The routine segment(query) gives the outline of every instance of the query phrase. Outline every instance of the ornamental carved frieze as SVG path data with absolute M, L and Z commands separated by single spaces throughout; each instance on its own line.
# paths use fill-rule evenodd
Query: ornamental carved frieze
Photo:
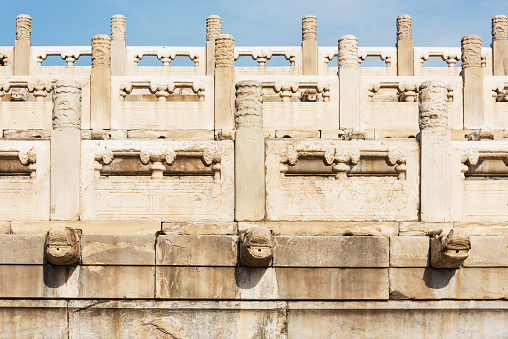
M 347 179 L 347 175 L 350 170 L 350 165 L 355 165 L 359 163 L 360 159 L 360 153 L 359 149 L 351 147 L 330 147 L 325 150 L 324 157 L 324 161 L 326 165 L 331 165 L 332 169 L 336 176 L 336 180 L 343 180 Z
M 78 81 L 70 80 L 58 80 L 55 84 L 53 99 L 52 124 L 54 129 L 64 129 L 68 128 L 75 129 L 80 129 L 81 125 L 82 105 L 82 95 L 81 86 Z
M 21 164 L 25 166 L 27 166 L 30 171 L 30 175 L 31 179 L 35 179 L 36 175 L 36 150 L 32 147 L 20 150 L 18 154 L 18 158 Z
M 398 174 L 398 180 L 405 180 L 406 178 L 407 167 L 406 164 L 407 156 L 406 152 L 403 148 L 399 147 L 393 147 L 388 150 L 388 154 L 386 158 L 386 161 L 389 166 L 394 166 L 395 170 Z
M 140 159 L 143 164 L 148 165 L 149 169 L 152 173 L 152 179 L 161 179 L 166 168 L 164 162 L 169 166 L 173 165 L 176 158 L 176 153 L 172 147 L 166 146 L 162 146 L 158 147 L 156 146 L 154 147 L 146 148 L 141 150 L 140 155 Z

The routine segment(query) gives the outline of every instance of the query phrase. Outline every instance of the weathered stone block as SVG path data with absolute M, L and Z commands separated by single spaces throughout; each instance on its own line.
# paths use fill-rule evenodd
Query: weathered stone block
M 11 223 L 7 221 L 0 221 L 0 234 L 10 234 L 11 232 Z
M 241 298 L 254 299 L 279 299 L 283 300 L 300 299 L 304 300 L 357 299 L 388 299 L 388 276 L 387 269 L 355 269 L 333 268 L 267 268 L 227 267 L 157 267 L 156 298 L 190 299 L 237 299 Z
M 155 245 L 156 235 L 84 235 L 81 240 L 82 252 L 82 265 L 155 265 Z
M 80 266 L 80 287 L 81 285 L 80 297 L 85 298 L 154 298 L 154 293 L 155 271 L 154 267 L 142 266 Z
M 449 269 L 435 269 L 428 267 L 424 268 L 390 268 L 390 299 L 502 299 L 508 297 L 508 290 L 506 286 L 506 278 L 508 275 L 508 268 L 471 268 Z
M 428 261 L 430 241 L 428 236 L 394 236 L 390 238 L 390 267 L 425 267 L 428 265 Z
M 468 257 L 464 262 L 464 267 L 508 267 L 508 237 L 504 236 L 470 236 L 471 246 Z
M 44 259 L 44 235 L 24 235 L 4 234 L 0 234 L 0 264 L 12 264 L 25 265 L 42 264 Z
M 237 236 L 217 235 L 162 235 L 157 238 L 156 253 L 157 265 L 195 266 L 236 266 L 237 262 Z
M 296 237 L 276 236 L 275 241 L 273 267 L 388 267 L 389 258 L 388 241 L 387 237 Z
M 83 235 L 154 235 L 161 230 L 161 223 L 156 221 L 136 220 L 132 221 L 55 221 L 49 222 L 45 221 L 41 222 L 19 221 L 11 221 L 12 234 L 45 234 L 51 226 L 57 224 L 81 230 Z

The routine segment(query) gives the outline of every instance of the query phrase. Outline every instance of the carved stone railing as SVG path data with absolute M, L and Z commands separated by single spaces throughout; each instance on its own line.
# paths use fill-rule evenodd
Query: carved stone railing
M 386 67 L 362 67 L 361 69 L 362 75 L 369 76 L 396 76 L 397 72 L 396 68 L 397 62 L 397 52 L 395 47 L 358 47 L 358 61 L 360 65 L 365 61 L 367 57 L 377 57 L 384 61 Z M 337 63 L 331 64 L 332 60 L 338 56 L 338 51 L 337 47 L 319 47 L 318 52 L 318 58 L 319 62 L 318 67 L 318 75 L 333 75 L 337 74 Z
M 38 77 L 0 77 L 0 125 L 4 130 L 12 129 L 16 130 L 27 129 L 43 129 L 50 130 L 52 125 L 52 113 L 53 106 L 52 97 L 52 93 L 56 79 L 50 76 L 42 76 Z M 83 116 L 82 128 L 89 129 L 90 103 L 90 95 L 89 86 L 85 86 L 90 81 L 86 78 L 76 78 L 86 89 L 83 92 L 82 108 Z
M 235 61 L 242 57 L 250 57 L 258 62 L 258 67 L 235 67 L 235 71 L 239 74 L 276 75 L 300 75 L 302 71 L 301 48 L 299 47 L 270 47 L 265 46 L 261 47 L 235 47 L 234 52 L 234 57 Z M 283 56 L 287 61 L 289 66 L 280 66 L 266 67 L 267 62 L 270 63 L 269 60 L 274 56 Z
M 112 141 L 83 141 L 81 172 L 82 180 L 81 211 L 82 220 L 127 219 L 177 220 L 186 221 L 190 218 L 195 221 L 232 221 L 234 213 L 234 198 L 233 171 L 234 165 L 232 141 L 188 140 L 132 140 Z
M 430 78 L 421 76 L 416 77 L 362 77 L 361 82 L 361 94 L 360 107 L 362 127 L 366 129 L 393 129 L 408 130 L 409 135 L 417 136 L 418 130 L 418 89 L 419 85 Z M 462 129 L 463 123 L 462 119 L 463 115 L 462 110 L 462 79 L 459 77 L 451 78 L 446 78 L 448 93 L 449 125 L 450 129 Z
M 0 76 L 9 76 L 13 74 L 13 66 L 14 62 L 13 47 L 9 46 L 3 46 L 1 47 L 0 48 Z
M 157 130 L 172 129 L 204 129 L 213 130 L 214 122 L 214 103 L 213 78 L 202 76 L 147 77 L 112 77 L 112 127 L 119 129 L 153 129 Z
M 265 131 L 284 130 L 325 130 L 338 129 L 338 81 L 336 76 L 302 76 L 294 77 L 288 76 L 284 77 L 241 75 L 236 75 L 236 82 L 243 80 L 259 80 L 262 86 L 263 100 L 263 127 Z
M 50 202 L 50 148 L 49 141 L 26 141 L 0 140 L 0 220 L 49 220 Z
M 206 61 L 206 51 L 204 47 L 183 47 L 135 46 L 127 46 L 127 61 L 128 75 L 135 76 L 159 75 L 163 74 L 180 75 L 205 75 Z M 185 57 L 192 61 L 195 66 L 172 66 L 171 63 L 176 57 Z M 160 66 L 139 66 L 139 62 L 145 57 L 156 57 L 160 62 Z
M 414 47 L 414 76 L 457 76 L 461 73 L 461 68 L 455 65 L 461 60 L 461 47 Z M 481 52 L 481 66 L 485 69 L 486 75 L 490 75 L 492 72 L 492 49 L 487 47 L 482 47 Z M 440 58 L 443 62 L 447 64 L 447 67 L 428 67 L 424 65 L 431 57 Z
M 377 141 L 350 141 L 312 140 L 268 139 L 266 143 L 266 167 L 267 217 L 271 220 L 414 220 L 418 219 L 419 165 L 418 144 L 413 140 L 381 142 Z
M 74 66 L 75 62 L 81 57 L 91 57 L 92 53 L 91 46 L 33 46 L 31 49 L 31 75 L 38 75 L 68 76 L 81 75 L 90 75 L 91 61 L 88 62 L 89 66 Z M 65 63 L 62 62 L 62 66 L 46 66 L 44 62 L 47 58 L 52 56 L 60 57 Z

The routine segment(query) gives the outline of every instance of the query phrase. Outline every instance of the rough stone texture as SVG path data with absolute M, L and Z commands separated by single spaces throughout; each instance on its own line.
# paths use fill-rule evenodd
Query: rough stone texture
M 11 234 L 11 223 L 6 221 L 0 221 L 0 235 L 2 235 Z
M 471 246 L 469 236 L 468 234 L 457 229 L 451 229 L 447 234 L 439 232 L 441 234 L 434 234 L 431 240 L 431 255 L 430 266 L 434 268 L 456 268 L 460 267 L 465 259 L 467 259 Z
M 428 267 L 424 268 L 390 268 L 390 299 L 504 299 L 508 298 L 508 290 L 506 284 L 506 277 L 508 273 L 508 268 L 471 268 L 449 269 L 436 269 Z
M 117 15 L 113 15 L 111 18 L 111 39 L 112 41 L 117 40 L 125 41 L 126 29 L 126 20 L 125 16 L 119 14 Z
M 21 14 L 16 17 L 16 40 L 30 40 L 31 38 L 31 18 L 29 15 Z
M 346 67 L 359 67 L 358 58 L 358 41 L 356 37 L 352 35 L 344 35 L 339 39 L 339 43 L 338 47 L 339 49 L 338 66 L 339 68 Z
M 234 267 L 156 267 L 157 273 L 156 298 L 189 299 L 236 299 L 240 298 L 253 299 L 307 300 L 350 299 L 388 299 L 388 274 L 387 269 L 371 269 L 323 268 L 262 268 Z
M 104 67 L 108 68 L 111 67 L 111 40 L 108 35 L 100 34 L 94 36 L 91 43 L 92 45 L 92 67 Z
M 3 136 L 5 139 L 24 140 L 38 139 L 39 140 L 49 140 L 51 135 L 51 130 L 49 129 L 45 129 L 47 130 L 5 130 L 3 131 L 4 135 Z
M 220 34 L 215 39 L 215 68 L 230 68 L 234 67 L 234 43 L 235 41 L 232 35 L 226 34 Z
M 211 15 L 207 17 L 206 22 L 206 39 L 207 41 L 214 40 L 218 38 L 222 32 L 222 24 L 220 16 L 216 15 Z
M 424 267 L 428 266 L 430 245 L 430 240 L 428 236 L 392 236 L 390 239 L 390 267 Z
M 174 222 L 173 222 L 162 222 L 162 232 L 165 234 L 192 235 L 238 235 L 238 224 L 234 222 L 218 223 L 209 222 L 203 223 Z
M 470 238 L 471 242 L 471 247 L 468 258 L 464 262 L 464 267 L 508 267 L 508 237 L 504 236 L 473 236 Z
M 156 265 L 187 266 L 236 266 L 237 262 L 237 237 L 224 235 L 162 235 L 157 237 L 156 254 L 157 260 Z
M 388 239 L 385 237 L 360 237 L 356 236 L 350 237 L 300 237 L 278 236 L 275 239 L 274 256 L 273 267 L 388 267 L 389 260 Z
M 143 265 L 155 266 L 155 247 L 156 235 L 84 235 L 81 240 L 82 250 L 82 256 L 81 260 L 83 265 Z
M 4 234 L 0 234 L 0 265 L 10 264 L 27 265 L 42 264 L 44 257 L 44 235 L 24 235 Z
M 214 135 L 213 131 L 207 130 L 173 130 L 169 131 L 151 130 L 129 130 L 126 137 L 131 138 L 135 138 L 166 139 L 181 138 L 185 139 L 190 138 L 203 139 L 207 139 L 214 140 Z

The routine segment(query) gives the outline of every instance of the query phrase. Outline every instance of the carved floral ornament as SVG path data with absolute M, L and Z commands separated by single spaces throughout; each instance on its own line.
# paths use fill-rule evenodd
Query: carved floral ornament
M 32 147 L 30 148 L 24 149 L 19 151 L 18 156 L 19 160 L 21 164 L 28 167 L 30 171 L 30 178 L 35 180 L 36 176 L 36 150 Z

